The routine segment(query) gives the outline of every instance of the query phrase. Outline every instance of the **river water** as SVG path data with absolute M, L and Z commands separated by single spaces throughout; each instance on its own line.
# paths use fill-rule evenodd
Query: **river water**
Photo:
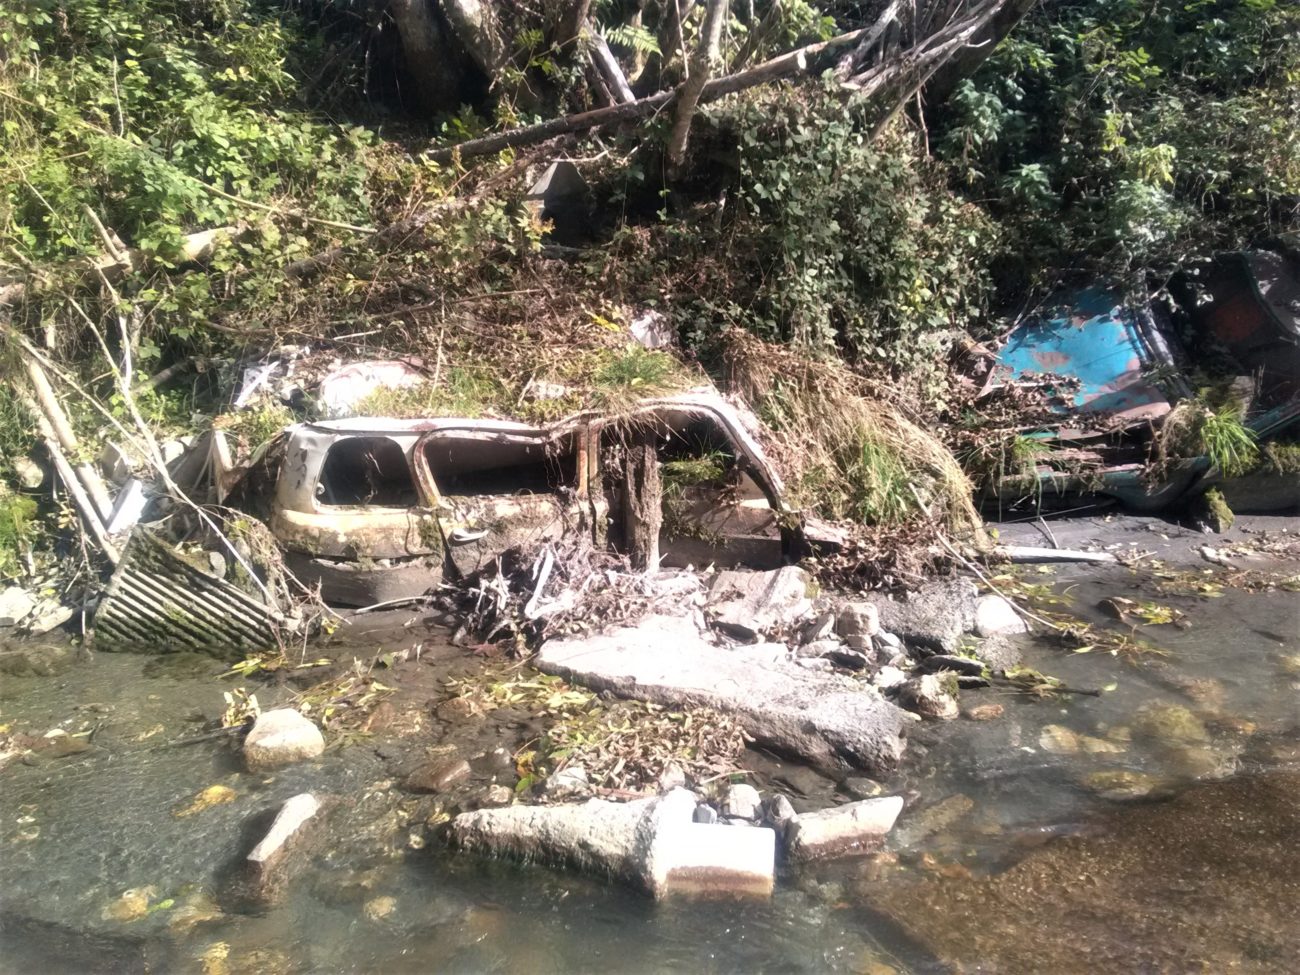
M 423 838 L 429 800 L 405 796 L 394 784 L 400 724 L 347 737 L 318 761 L 262 777 L 244 772 L 227 742 L 201 737 L 235 683 L 257 688 L 264 706 L 292 698 L 293 685 L 221 679 L 222 664 L 200 658 L 100 654 L 53 677 L 5 677 L 0 685 L 0 731 L 40 736 L 59 728 L 72 739 L 0 769 L 0 968 L 7 972 L 684 971 L 696 972 L 1195 971 L 1294 972 L 1300 965 L 1300 601 L 1294 591 L 1192 585 L 1188 569 L 1214 580 L 1228 573 L 1195 560 L 1196 538 L 1162 538 L 1167 580 L 1142 567 L 1072 567 L 1020 577 L 1051 588 L 1081 618 L 1128 632 L 1098 605 L 1115 596 L 1158 603 L 1184 614 L 1185 625 L 1142 625 L 1139 634 L 1168 656 L 1070 652 L 1046 637 L 1027 641 L 1029 663 L 1073 687 L 1108 689 L 1100 696 L 1036 696 L 994 688 L 962 693 L 963 709 L 999 703 L 1001 716 L 915 726 L 903 770 L 881 788 L 909 800 L 885 852 L 783 873 L 770 903 L 653 902 L 598 877 L 454 854 Z M 286 797 L 307 790 L 335 797 L 326 846 L 313 852 L 279 908 L 248 914 L 223 896 L 231 871 Z M 421 642 L 421 660 L 393 670 L 392 682 L 409 684 L 410 715 L 427 714 L 445 692 L 445 676 L 482 665 L 431 633 L 398 626 L 326 648 L 331 655 L 375 653 Z M 514 747 L 534 732 L 526 715 L 506 712 L 466 730 L 450 722 L 427 722 L 418 729 L 428 748 L 451 740 L 467 754 L 500 742 Z M 836 782 L 757 753 L 750 762 L 761 789 L 786 791 L 804 808 L 846 798 Z M 1254 572 L 1280 579 L 1300 571 L 1292 555 L 1241 555 Z M 224 801 L 205 806 L 194 800 L 216 784 Z

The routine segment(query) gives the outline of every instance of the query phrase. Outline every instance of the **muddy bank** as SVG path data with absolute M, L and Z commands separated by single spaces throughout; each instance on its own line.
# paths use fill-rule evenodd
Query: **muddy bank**
M 1300 926 L 1295 913 L 1300 891 L 1300 772 L 1278 772 L 1196 787 L 1167 802 L 1121 809 L 1095 823 L 1087 834 L 1055 841 L 1005 872 L 991 877 L 949 875 L 882 887 L 866 883 L 861 889 L 866 905 L 887 915 L 948 966 L 984 972 L 1213 971 L 1289 971 L 1300 956 Z

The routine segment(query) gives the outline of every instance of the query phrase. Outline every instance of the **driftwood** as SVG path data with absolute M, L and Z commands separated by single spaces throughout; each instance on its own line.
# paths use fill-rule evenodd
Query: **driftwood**
M 929 77 L 972 43 L 1012 0 L 984 0 L 958 19 L 871 68 L 845 78 L 843 84 L 860 98 L 868 98 L 895 83 Z M 432 160 L 443 163 L 535 144 L 559 136 L 637 120 L 655 114 L 679 96 L 678 91 L 663 91 L 635 101 L 557 118 L 466 141 L 455 146 L 432 149 L 426 155 Z M 700 90 L 697 102 L 701 104 L 750 88 L 817 70 L 825 56 L 858 44 L 849 64 L 860 63 L 885 34 L 885 28 L 896 21 L 897 8 L 892 3 L 875 24 L 791 51 L 750 68 L 708 81 Z
M 74 469 L 63 450 L 59 437 L 44 408 L 27 391 L 19 390 L 20 401 L 35 420 L 40 434 L 60 480 L 68 492 L 84 523 L 97 544 L 113 564 L 117 564 L 120 554 L 109 538 L 105 524 L 106 516 L 101 516 L 98 504 L 88 494 L 80 478 L 80 471 Z

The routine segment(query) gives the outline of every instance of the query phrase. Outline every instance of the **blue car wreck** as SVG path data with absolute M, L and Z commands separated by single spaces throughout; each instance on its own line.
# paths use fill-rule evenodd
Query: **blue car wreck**
M 1231 255 L 1176 278 L 1171 299 L 1153 304 L 1140 290 L 1093 287 L 1058 294 L 1007 334 L 985 379 L 984 396 L 1009 387 L 1036 392 L 1050 421 L 1020 431 L 1032 454 L 1032 475 L 989 484 L 982 500 L 999 506 L 1049 508 L 1078 503 L 1083 497 L 1110 498 L 1138 511 L 1155 511 L 1187 501 L 1216 486 L 1238 510 L 1282 510 L 1300 505 L 1300 477 L 1280 471 L 1224 472 L 1207 456 L 1194 456 L 1155 466 L 1150 462 L 1163 425 L 1178 405 L 1195 401 L 1198 385 L 1213 385 L 1229 398 L 1256 443 L 1293 441 L 1300 430 L 1300 260 L 1295 255 L 1263 252 Z

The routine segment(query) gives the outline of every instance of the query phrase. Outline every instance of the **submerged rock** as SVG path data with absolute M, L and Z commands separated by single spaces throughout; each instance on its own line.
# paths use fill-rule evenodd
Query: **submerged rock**
M 685 789 L 677 789 L 659 797 L 619 804 L 597 798 L 573 805 L 482 810 L 457 816 L 449 828 L 452 841 L 464 849 L 525 859 L 567 864 L 600 873 L 608 873 L 661 899 L 674 894 L 770 896 L 774 883 L 775 832 L 767 828 L 731 829 L 723 825 L 696 823 L 697 798 Z
M 792 859 L 806 860 L 853 852 L 869 852 L 880 845 L 893 827 L 904 805 L 902 796 L 868 799 L 814 812 L 801 814 L 789 824 L 787 831 L 787 853 Z
M 897 686 L 896 692 L 900 705 L 926 718 L 942 720 L 950 720 L 958 716 L 959 710 L 956 698 L 951 691 L 947 682 L 953 680 L 936 674 L 930 674 L 917 678 L 911 679 Z
M 750 737 L 821 767 L 836 767 L 842 760 L 879 775 L 893 770 L 902 756 L 906 715 L 872 689 L 843 676 L 811 672 L 787 662 L 758 663 L 738 652 L 710 645 L 688 619 L 652 615 L 631 626 L 588 637 L 553 640 L 543 644 L 535 663 L 540 670 L 623 696 L 662 704 L 703 705 L 734 714 Z
M 287 800 L 278 813 L 267 833 L 246 858 L 244 897 L 264 906 L 279 901 L 299 862 L 294 854 L 301 854 L 308 837 L 309 825 L 321 810 L 321 803 L 311 793 L 302 793 Z
M 793 565 L 766 572 L 724 571 L 719 573 L 710 589 L 706 612 L 713 624 L 719 628 L 743 639 L 756 639 L 759 635 L 786 630 L 808 613 L 812 607 L 813 581 L 806 571 Z
M 1203 722 L 1187 708 L 1180 705 L 1155 704 L 1143 707 L 1135 717 L 1132 723 L 1133 730 L 1140 734 L 1154 739 L 1163 744 L 1201 743 L 1209 740 L 1209 734 Z
M 411 792 L 438 793 L 447 791 L 470 776 L 472 772 L 471 765 L 466 761 L 461 759 L 451 761 L 437 760 L 423 764 L 408 775 L 404 782 L 404 788 Z
M 263 771 L 281 767 L 319 756 L 324 750 L 324 739 L 318 727 L 295 710 L 286 708 L 265 712 L 258 717 L 245 739 L 243 751 L 246 763 L 251 771 Z
M 988 637 L 982 640 L 975 652 L 976 656 L 985 664 L 992 673 L 1001 673 L 1019 665 L 1023 659 L 1022 649 L 1015 640 L 1006 634 Z
M 1127 769 L 1113 769 L 1094 772 L 1082 777 L 1082 785 L 1102 798 L 1119 801 L 1141 799 L 1167 787 L 1167 781 L 1151 774 Z
M 1300 847 L 1294 840 L 1300 828 L 1300 774 L 1249 775 L 1191 789 L 1171 801 L 1110 810 L 1086 833 L 1054 840 L 993 875 L 904 877 L 866 890 L 872 905 L 904 928 L 900 936 L 918 944 L 930 970 L 1012 973 L 1179 972 L 1292 972 L 1300 955 L 1300 927 L 1295 920 L 1296 878 L 1300 873 Z

